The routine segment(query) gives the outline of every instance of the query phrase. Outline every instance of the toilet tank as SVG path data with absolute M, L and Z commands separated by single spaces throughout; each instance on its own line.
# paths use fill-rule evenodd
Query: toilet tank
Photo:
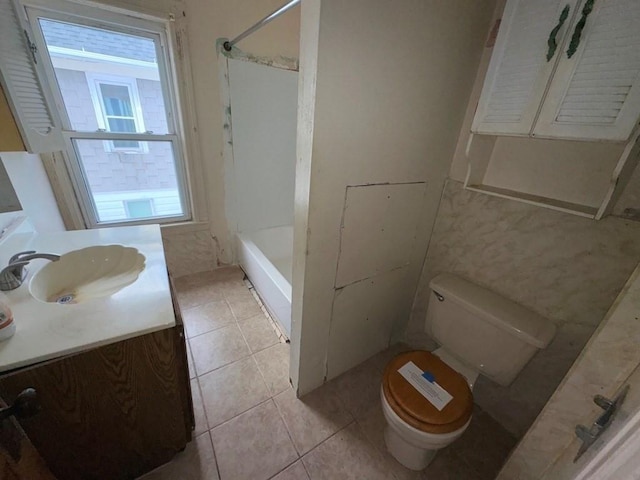
M 538 350 L 546 347 L 554 337 L 556 329 L 554 324 L 545 318 L 500 295 L 454 275 L 446 273 L 437 276 L 430 282 L 431 296 L 427 313 L 426 331 L 451 354 L 469 366 L 501 385 L 508 386 Z

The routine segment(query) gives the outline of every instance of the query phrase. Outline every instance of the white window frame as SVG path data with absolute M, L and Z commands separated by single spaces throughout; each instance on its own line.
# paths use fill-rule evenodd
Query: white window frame
M 185 133 L 179 124 L 180 115 L 178 110 L 177 85 L 176 71 L 178 67 L 171 62 L 168 22 L 158 19 L 142 18 L 104 8 L 78 4 L 63 0 L 24 0 L 23 4 L 26 10 L 29 22 L 33 31 L 34 41 L 40 52 L 47 52 L 47 47 L 38 20 L 41 17 L 57 21 L 104 29 L 151 39 L 156 45 L 158 67 L 167 116 L 168 134 L 141 133 L 85 132 L 74 131 L 71 126 L 57 81 L 50 56 L 46 54 L 42 54 L 46 82 L 53 86 L 53 97 L 61 117 L 63 128 L 62 135 L 65 141 L 66 148 L 64 157 L 67 161 L 73 188 L 77 195 L 79 206 L 86 225 L 91 228 L 119 225 L 149 224 L 153 223 L 170 224 L 192 221 L 191 194 L 187 179 L 186 160 L 186 149 L 183 138 Z M 125 219 L 116 221 L 100 221 L 74 141 L 84 139 L 110 141 L 115 139 L 140 141 L 140 142 L 163 141 L 172 143 L 181 207 L 183 214 L 142 220 Z
M 99 74 L 92 72 L 85 72 L 87 82 L 99 128 L 109 132 L 109 128 L 108 117 L 100 85 L 106 85 L 123 86 L 127 88 L 132 106 L 133 116 L 127 118 L 133 118 L 136 129 L 136 132 L 145 132 L 144 122 L 141 103 L 136 78 L 105 74 Z M 139 142 L 137 148 L 122 148 L 116 147 L 112 141 L 105 141 L 105 150 L 112 152 L 137 153 L 148 153 L 148 146 L 147 142 Z

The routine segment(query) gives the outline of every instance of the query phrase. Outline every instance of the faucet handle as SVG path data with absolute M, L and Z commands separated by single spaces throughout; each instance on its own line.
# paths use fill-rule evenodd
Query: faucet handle
M 17 262 L 22 256 L 34 254 L 37 252 L 35 251 L 21 251 L 23 252 L 19 252 L 12 256 L 9 260 L 9 265 L 11 265 Z M 25 264 L 27 263 L 29 262 L 25 262 Z

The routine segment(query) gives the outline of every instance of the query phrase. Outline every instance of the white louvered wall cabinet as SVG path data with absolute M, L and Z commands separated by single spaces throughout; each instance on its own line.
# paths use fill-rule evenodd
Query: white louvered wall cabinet
M 537 204 L 593 218 L 600 218 L 607 214 L 637 162 L 638 152 L 637 142 L 640 111 L 640 0 L 507 0 L 471 128 L 472 133 L 467 152 L 470 162 L 466 186 L 471 189 Z M 611 142 L 611 151 L 622 152 L 612 167 L 593 169 L 593 175 L 607 175 L 608 189 L 587 195 L 537 193 L 535 187 L 520 191 L 517 186 L 523 184 L 530 186 L 536 181 L 517 179 L 499 186 L 484 178 L 490 169 L 495 145 L 504 136 L 586 142 Z M 540 192 L 544 191 L 545 177 L 572 170 L 561 166 L 555 173 L 538 166 Z M 567 178 L 567 192 L 577 192 L 581 178 Z M 528 165 L 521 170 L 528 172 L 537 170 Z M 575 197 L 586 198 L 577 202 L 570 200 Z M 587 180 L 584 188 L 595 183 Z

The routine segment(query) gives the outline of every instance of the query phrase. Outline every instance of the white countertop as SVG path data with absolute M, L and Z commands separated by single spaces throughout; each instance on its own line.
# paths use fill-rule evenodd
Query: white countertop
M 17 329 L 15 335 L 8 340 L 0 342 L 0 372 L 123 340 L 174 326 L 175 322 L 159 225 L 148 225 L 62 232 L 53 234 L 18 233 L 0 243 L 0 264 L 2 268 L 7 264 L 9 257 L 19 251 L 34 250 L 40 253 L 62 254 L 88 246 L 117 244 L 137 248 L 146 258 L 145 267 L 136 281 L 113 295 L 77 304 L 63 305 L 38 301 L 29 293 L 29 283 L 37 271 L 47 264 L 47 260 L 34 260 L 27 267 L 29 274 L 22 286 L 9 292 L 1 292 L 0 299 L 9 305 L 13 313 Z

